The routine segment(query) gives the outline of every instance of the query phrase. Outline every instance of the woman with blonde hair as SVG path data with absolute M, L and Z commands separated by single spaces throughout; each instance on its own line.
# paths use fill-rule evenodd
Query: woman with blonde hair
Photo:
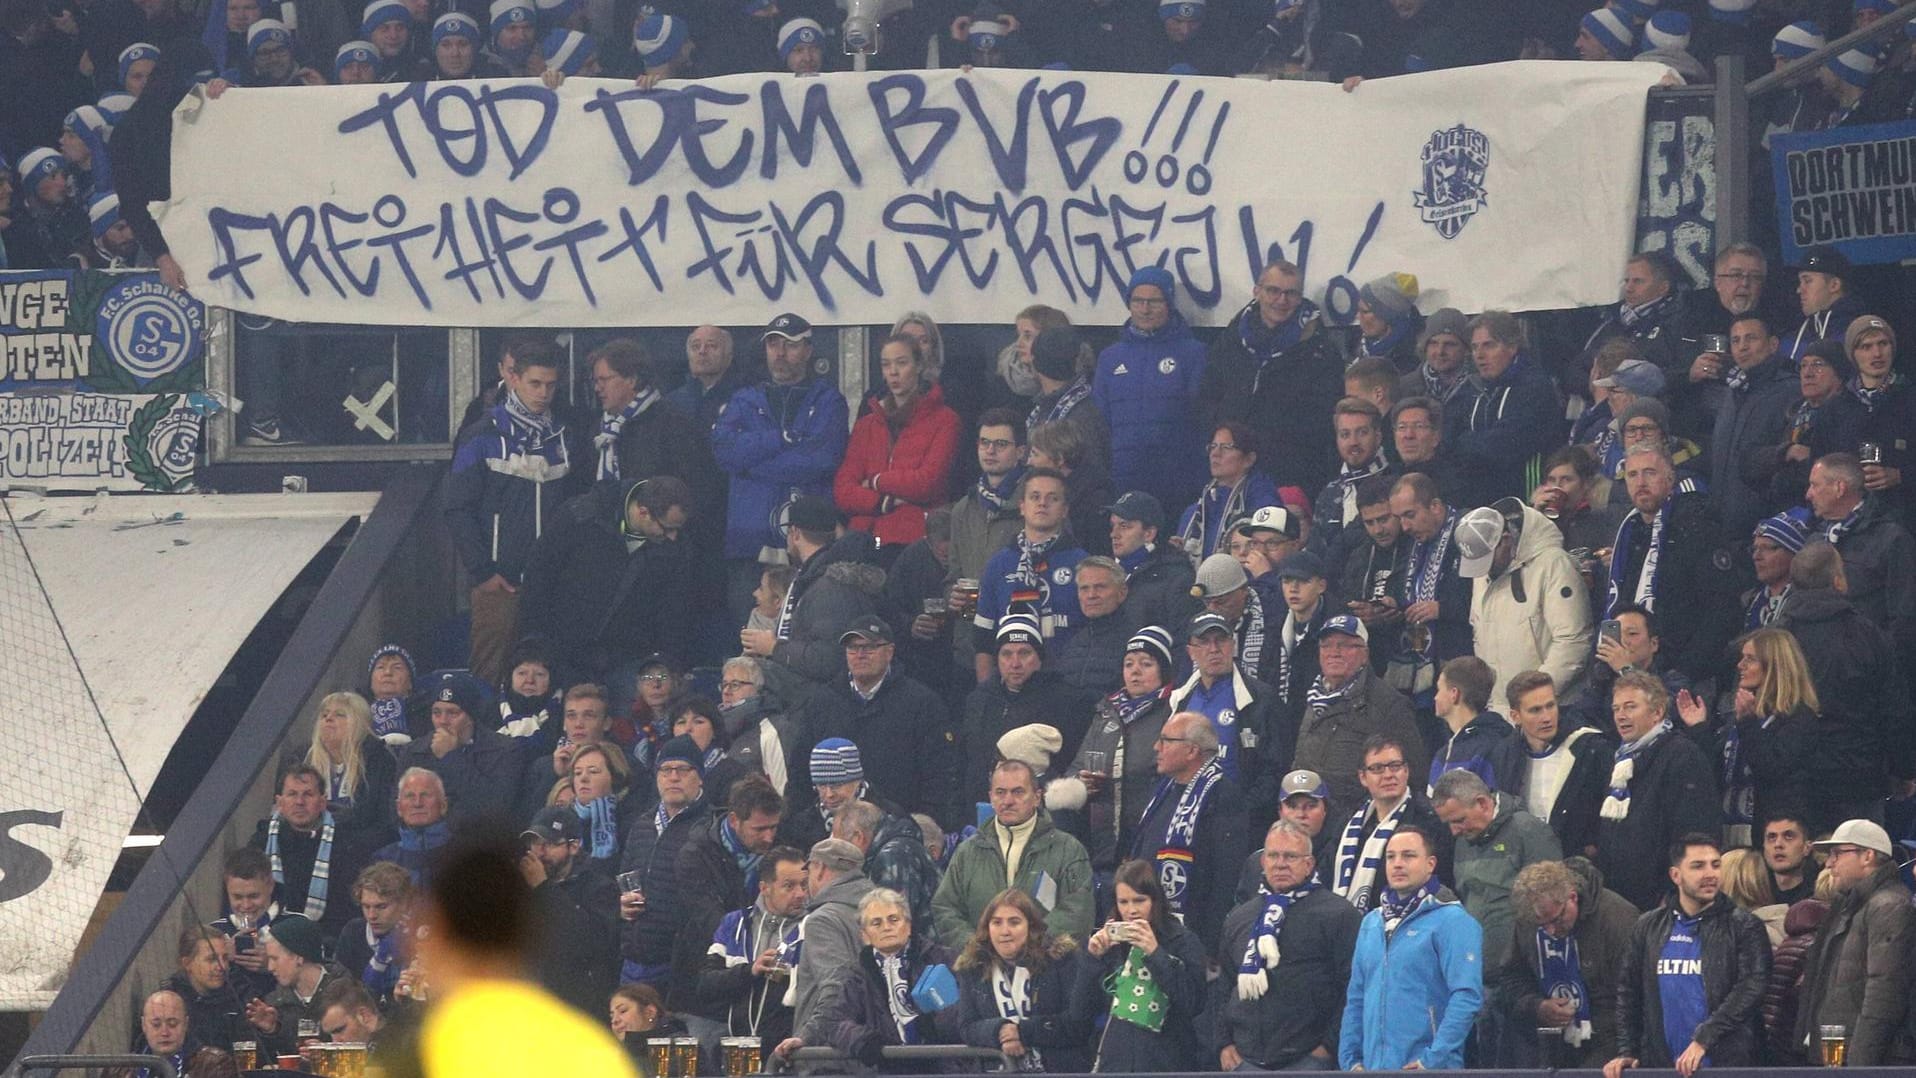
M 1080 958 L 1076 942 L 1067 934 L 1052 936 L 1047 930 L 1045 912 L 1025 891 L 1009 888 L 991 899 L 953 968 L 959 976 L 961 1030 L 965 1044 L 1002 1050 L 1023 1072 L 1085 1073 L 1090 1067 L 1088 1044 L 1094 1018 L 1076 988 Z
M 630 784 L 630 771 L 623 754 L 606 742 L 598 742 L 578 747 L 571 760 L 571 786 L 574 796 L 572 807 L 583 823 L 586 837 L 580 852 L 587 858 L 609 867 L 616 865 L 623 847 L 623 839 L 637 800 L 627 796 Z
M 360 832 L 389 829 L 394 825 L 398 765 L 384 741 L 372 734 L 371 705 L 356 692 L 335 692 L 322 697 L 305 761 L 327 779 L 326 798 L 340 828 Z
M 1801 763 L 1813 755 L 1812 726 L 1822 708 L 1802 651 L 1791 632 L 1766 626 L 1743 635 L 1734 643 L 1738 656 L 1733 713 L 1714 735 L 1724 815 L 1724 841 L 1731 847 L 1751 846 L 1753 824 L 1782 812 L 1799 810 L 1810 802 Z M 1686 689 L 1677 695 L 1677 710 L 1691 737 L 1710 738 L 1708 708 Z
M 1756 916 L 1765 925 L 1773 949 L 1785 938 L 1784 920 L 1789 908 L 1776 900 L 1762 853 L 1752 848 L 1724 849 L 1722 856 L 1722 891 L 1734 904 Z

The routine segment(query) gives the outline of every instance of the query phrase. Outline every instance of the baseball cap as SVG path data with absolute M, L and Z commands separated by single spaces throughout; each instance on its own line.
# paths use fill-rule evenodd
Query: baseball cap
M 1851 271 L 1850 262 L 1842 252 L 1833 246 L 1819 245 L 1805 249 L 1802 259 L 1796 268 L 1800 272 L 1818 272 L 1842 279 L 1847 278 Z
M 858 847 L 847 840 L 828 837 L 812 846 L 808 855 L 808 861 L 817 863 L 835 871 L 850 871 L 860 868 L 863 863 L 863 856 Z
M 1293 580 L 1328 579 L 1327 571 L 1322 560 L 1315 552 L 1308 550 L 1299 550 L 1284 559 L 1276 571 L 1279 580 Z
M 537 814 L 521 833 L 522 836 L 535 836 L 549 843 L 570 842 L 584 842 L 583 820 L 573 808 L 563 805 L 554 805 L 543 809 Z
M 1105 509 L 1107 514 L 1124 520 L 1137 522 L 1152 526 L 1161 526 L 1164 516 L 1162 505 L 1156 497 L 1144 491 L 1128 491 Z
M 787 312 L 780 314 L 770 321 L 761 337 L 762 340 L 775 336 L 791 340 L 810 340 L 813 328 L 809 322 L 795 313 Z
M 779 527 L 789 526 L 816 532 L 830 532 L 835 530 L 841 520 L 838 511 L 832 500 L 816 495 L 800 495 L 781 509 L 778 520 Z
M 1663 373 L 1655 364 L 1642 360 L 1626 360 L 1609 376 L 1592 382 L 1593 387 L 1609 389 L 1622 388 L 1638 396 L 1658 396 L 1666 386 Z
M 1840 845 L 1853 845 L 1872 850 L 1886 856 L 1893 856 L 1894 850 L 1886 830 L 1880 825 L 1865 819 L 1851 819 L 1840 824 L 1827 839 L 1811 843 L 1816 848 L 1829 848 Z
M 1281 800 L 1286 800 L 1292 796 L 1301 794 L 1321 800 L 1328 800 L 1330 793 L 1328 786 L 1317 772 L 1305 768 L 1291 772 L 1284 776 L 1281 785 Z
M 1320 636 L 1336 633 L 1355 637 L 1368 643 L 1368 632 L 1361 620 L 1352 615 L 1339 615 L 1325 620 L 1320 630 Z
M 849 643 L 853 638 L 862 638 L 871 642 L 885 644 L 894 642 L 891 627 L 881 618 L 875 615 L 868 615 L 855 620 L 839 636 L 839 644 Z
M 1260 508 L 1248 517 L 1240 520 L 1232 530 L 1241 534 L 1248 534 L 1255 531 L 1273 531 L 1283 534 L 1286 538 L 1295 539 L 1300 535 L 1300 521 L 1284 506 L 1266 506 Z
M 1227 635 L 1234 635 L 1234 629 L 1220 616 L 1214 613 L 1201 612 L 1190 619 L 1187 635 L 1187 639 L 1196 639 L 1209 632 L 1221 632 Z
M 1454 537 L 1460 555 L 1459 575 L 1466 578 L 1484 577 L 1489 574 L 1496 547 L 1503 537 L 1505 529 L 1504 516 L 1499 510 L 1489 507 L 1480 507 L 1465 514 L 1456 525 Z
M 1217 553 L 1209 556 L 1201 563 L 1195 576 L 1195 585 L 1191 590 L 1194 597 L 1201 599 L 1215 598 L 1237 591 L 1248 584 L 1248 576 L 1236 559 L 1227 553 Z

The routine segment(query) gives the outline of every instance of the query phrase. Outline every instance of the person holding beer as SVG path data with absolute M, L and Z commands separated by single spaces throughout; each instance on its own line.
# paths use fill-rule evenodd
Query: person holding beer
M 1605 1078 L 1618 1078 L 1629 1067 L 1674 1068 L 1685 1078 L 1704 1067 L 1755 1066 L 1759 1057 L 1758 1009 L 1772 960 L 1767 932 L 1756 916 L 1735 906 L 1721 891 L 1722 859 L 1718 839 L 1693 831 L 1671 844 L 1669 873 L 1677 894 L 1637 919 L 1617 982 L 1618 1054 L 1603 1066 Z
M 1887 1054 L 1898 1033 L 1911 982 L 1910 939 L 1916 928 L 1916 908 L 1911 905 L 1911 892 L 1900 880 L 1890 838 L 1883 827 L 1866 819 L 1851 819 L 1839 825 L 1829 838 L 1812 844 L 1825 855 L 1825 866 L 1840 892 L 1812 942 L 1805 963 L 1796 1028 L 1797 1042 L 1806 1047 L 1813 1062 L 1820 1052 L 1824 1065 L 1879 1066 L 1892 1061 Z

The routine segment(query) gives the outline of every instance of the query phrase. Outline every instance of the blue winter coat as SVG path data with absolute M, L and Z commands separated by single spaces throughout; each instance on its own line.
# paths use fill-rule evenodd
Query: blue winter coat
M 1176 534 L 1181 537 L 1201 537 L 1201 550 L 1194 544 L 1187 544 L 1184 552 L 1198 560 L 1220 551 L 1229 552 L 1229 544 L 1225 537 L 1229 527 L 1248 517 L 1261 508 L 1281 504 L 1276 484 L 1267 474 L 1253 471 L 1243 480 L 1242 503 L 1236 507 L 1228 520 L 1222 519 L 1234 488 L 1207 484 L 1197 500 L 1187 506 L 1179 520 Z M 1204 514 L 1201 522 L 1197 519 L 1200 511 Z
M 1091 397 L 1111 429 L 1112 486 L 1117 491 L 1145 490 L 1167 505 L 1187 505 L 1202 483 L 1204 458 L 1201 447 L 1211 431 L 1198 429 L 1196 401 L 1207 360 L 1207 349 L 1195 338 L 1182 318 L 1174 312 L 1164 328 L 1149 334 L 1138 332 L 1128 321 L 1119 339 L 1098 356 Z
M 730 475 L 724 554 L 726 558 L 757 558 L 764 548 L 784 549 L 784 541 L 775 524 L 779 509 L 799 494 L 810 494 L 831 498 L 833 480 L 846 448 L 849 430 L 847 401 L 834 385 L 825 379 L 812 379 L 789 415 L 780 417 L 771 406 L 766 383 L 740 388 L 722 410 L 712 432 L 713 451 L 720 468 Z
M 561 425 L 544 442 L 515 451 L 508 443 L 504 405 L 497 405 L 460 433 L 444 495 L 444 515 L 456 549 L 472 585 L 478 585 L 497 573 L 515 585 L 521 582 L 531 550 L 549 520 L 556 520 L 562 506 L 591 479 L 591 465 L 574 471 L 568 431 Z
M 1483 1004 L 1482 929 L 1446 889 L 1404 919 L 1386 944 L 1381 908 L 1366 914 L 1358 932 L 1340 1037 L 1339 1066 L 1346 1071 L 1360 1064 L 1367 1070 L 1398 1070 L 1414 1059 L 1427 1070 L 1464 1068 L 1464 1043 Z

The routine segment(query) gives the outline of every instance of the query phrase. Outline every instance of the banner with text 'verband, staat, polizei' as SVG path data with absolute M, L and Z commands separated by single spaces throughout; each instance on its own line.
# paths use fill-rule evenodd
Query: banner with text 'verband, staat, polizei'
M 533 79 L 229 91 L 216 101 L 189 97 L 175 117 L 171 202 L 153 206 L 196 296 L 206 303 L 290 320 L 452 326 L 627 326 L 763 322 L 769 310 L 792 309 L 819 323 L 883 323 L 912 308 L 955 322 L 1001 322 L 1029 303 L 1052 304 L 1084 324 L 1123 320 L 1122 284 L 1136 266 L 1159 264 L 1173 272 L 1187 319 L 1218 325 L 1248 299 L 1255 270 L 1274 257 L 1298 263 L 1335 322 L 1349 321 L 1360 284 L 1388 272 L 1414 272 L 1425 287 L 1422 307 L 1550 309 L 1613 301 L 1635 229 L 1646 90 L 1664 70 L 1657 65 L 1517 62 L 1368 82 L 1351 94 L 1332 84 L 1007 70 L 728 77 L 641 90 L 626 82 L 574 78 L 554 92 Z

